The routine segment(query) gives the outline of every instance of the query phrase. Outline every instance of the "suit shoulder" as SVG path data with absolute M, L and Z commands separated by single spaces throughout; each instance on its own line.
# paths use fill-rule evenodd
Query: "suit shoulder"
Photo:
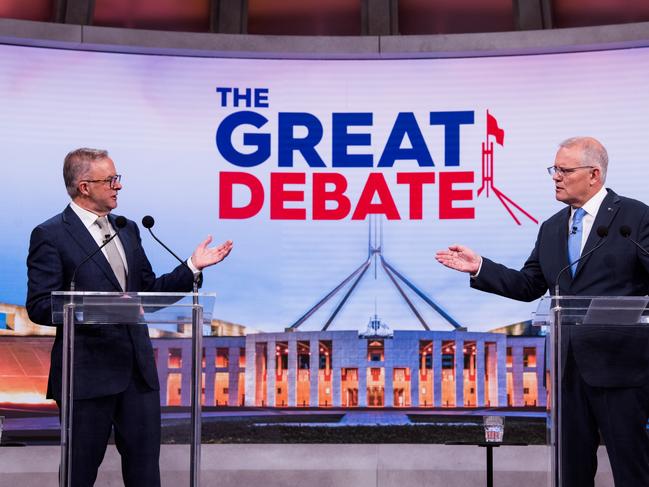
M 35 227 L 32 232 L 33 233 L 40 231 L 51 231 L 62 227 L 63 221 L 63 213 L 60 213 L 42 222 Z
M 119 217 L 125 218 L 124 219 L 126 223 L 124 230 L 131 231 L 138 235 L 139 235 L 139 230 L 138 226 L 136 222 L 123 216 L 124 215 L 119 215 L 111 213 L 111 216 L 115 217 L 115 219 Z M 115 221 L 113 218 L 113 222 Z
M 618 195 L 619 200 L 621 205 L 627 209 L 634 211 L 642 212 L 643 213 L 649 210 L 649 206 L 645 203 L 639 200 Z
M 551 226 L 558 223 L 563 221 L 567 216 L 566 212 L 568 211 L 568 207 L 565 207 L 560 210 L 547 219 L 542 223 L 542 226 L 549 225 Z

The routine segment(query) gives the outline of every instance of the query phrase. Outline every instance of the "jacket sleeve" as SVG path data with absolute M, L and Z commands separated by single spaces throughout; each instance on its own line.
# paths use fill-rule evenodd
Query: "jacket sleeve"
M 139 288 L 133 291 L 156 292 L 192 292 L 194 276 L 187 266 L 180 264 L 170 272 L 157 277 L 156 276 L 142 246 L 140 234 L 136 225 L 134 229 L 136 236 L 137 247 L 135 248 L 136 256 L 135 261 L 139 263 Z
M 41 325 L 52 326 L 51 292 L 65 290 L 63 266 L 61 257 L 51 237 L 43 226 L 38 226 L 32 232 L 27 260 L 28 278 L 28 287 L 26 307 L 30 320 Z
M 638 242 L 644 249 L 649 250 L 649 207 L 645 207 L 645 210 L 639 222 L 637 230 Z M 645 271 L 649 274 L 649 255 L 636 247 L 638 258 Z
M 496 294 L 516 300 L 529 302 L 539 298 L 544 295 L 549 287 L 542 271 L 539 259 L 539 249 L 545 224 L 543 224 L 539 232 L 535 246 L 523 267 L 519 271 L 494 262 L 488 258 L 484 258 L 479 275 L 470 280 L 471 287 L 480 290 Z

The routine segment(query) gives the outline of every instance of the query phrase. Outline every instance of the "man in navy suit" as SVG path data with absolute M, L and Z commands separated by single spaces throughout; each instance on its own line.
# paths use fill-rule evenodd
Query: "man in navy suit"
M 97 250 L 107 236 L 115 233 L 114 226 L 115 218 L 110 212 L 117 207 L 118 192 L 122 189 L 121 179 L 107 151 L 83 148 L 70 152 L 65 158 L 63 170 L 65 185 L 71 201 L 64 211 L 36 227 L 32 232 L 28 258 L 28 292 L 26 306 L 31 320 L 42 325 L 52 325 L 51 291 L 67 291 L 76 268 L 76 291 L 113 291 L 187 292 L 192 290 L 194 280 L 204 268 L 218 263 L 228 255 L 233 243 L 229 241 L 215 247 L 209 247 L 211 236 L 199 244 L 189 260 L 166 275 L 156 277 L 142 247 L 139 231 L 134 222 L 128 220 L 111 249 L 105 248 L 78 268 L 83 260 Z M 75 336 L 72 475 L 74 487 L 93 486 L 112 430 L 122 459 L 122 472 L 125 486 L 159 486 L 160 416 L 159 386 L 151 342 L 146 327 L 137 325 L 86 325 L 78 328 Z M 53 345 L 47 397 L 61 402 L 62 329 L 59 325 Z
M 470 287 L 523 301 L 531 301 L 543 296 L 548 289 L 552 294 L 559 271 L 606 239 L 602 246 L 560 276 L 560 295 L 605 296 L 643 296 L 649 294 L 649 257 L 619 232 L 622 225 L 631 228 L 631 236 L 645 248 L 649 247 L 649 207 L 641 202 L 620 196 L 604 186 L 608 163 L 607 151 L 596 139 L 576 136 L 561 143 L 553 166 L 548 169 L 554 181 L 556 199 L 568 205 L 542 224 L 532 253 L 520 270 L 511 269 L 480 256 L 466 246 L 454 245 L 436 254 L 436 259 L 445 266 L 471 274 Z M 601 433 L 607 448 L 616 487 L 649 486 L 649 438 L 646 427 L 649 416 L 649 334 L 643 326 L 608 327 L 570 326 L 562 347 L 564 351 L 562 426 L 563 487 L 593 487 L 597 464 L 596 453 Z M 602 237 L 594 230 L 602 226 L 608 228 L 608 236 Z

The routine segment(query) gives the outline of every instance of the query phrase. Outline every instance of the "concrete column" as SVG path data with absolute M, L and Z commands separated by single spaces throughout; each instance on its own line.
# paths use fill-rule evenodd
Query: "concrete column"
M 215 359 L 216 349 L 211 342 L 208 346 L 207 340 L 204 340 L 205 365 L 203 368 L 204 378 L 203 387 L 205 391 L 205 398 L 203 402 L 203 406 L 215 406 L 215 376 L 216 372 L 215 367 Z
M 160 406 L 167 406 L 167 384 L 169 371 L 168 368 L 168 359 L 169 347 L 166 345 L 161 345 L 162 340 L 153 341 L 154 350 L 157 350 L 157 361 L 156 365 L 160 388 Z
M 410 385 L 411 407 L 419 407 L 419 392 L 420 388 L 419 381 L 419 340 L 413 341 L 410 353 L 411 358 L 409 363 L 410 381 Z
M 186 406 L 191 406 L 191 390 L 192 372 L 191 368 L 192 364 L 192 352 L 191 341 L 187 339 L 182 339 L 181 344 L 181 405 Z
M 215 32 L 231 34 L 245 34 L 247 31 L 247 0 L 210 0 L 210 32 Z
M 552 28 L 552 0 L 539 0 L 535 1 L 521 0 L 513 0 L 514 21 L 516 30 L 536 30 Z
M 476 395 L 477 399 L 476 403 L 477 407 L 485 407 L 485 359 L 484 360 L 485 352 L 485 341 L 481 339 L 476 341 Z
M 246 346 L 245 345 L 246 362 L 245 385 L 245 406 L 254 408 L 255 404 L 256 381 L 260 378 L 257 377 L 256 356 L 256 346 L 255 335 L 248 335 L 245 340 Z
M 276 338 L 269 338 L 267 344 L 267 407 L 276 407 L 276 370 L 277 366 L 276 355 Z
M 297 374 L 297 338 L 294 333 L 289 335 L 288 346 L 288 403 L 288 407 L 296 407 Z
M 364 360 L 359 362 L 360 365 L 358 369 L 358 407 L 367 407 L 367 367 Z
M 523 391 L 523 374 L 524 370 L 523 363 L 523 347 L 518 345 L 512 347 L 512 376 L 513 388 L 512 392 L 513 396 L 512 398 L 514 407 L 520 407 L 524 406 Z
M 238 402 L 239 386 L 239 376 L 240 370 L 239 363 L 240 347 L 228 347 L 228 406 L 239 406 Z
M 485 405 L 492 406 L 498 405 L 498 360 L 496 343 L 491 342 L 485 344 L 485 352 L 487 355 L 487 361 L 485 375 L 489 377 L 488 394 L 490 404 L 485 401 Z
M 61 2 L 55 2 L 55 15 L 58 21 L 63 21 L 68 24 L 91 25 L 93 17 L 95 2 L 95 0 L 67 0 L 65 3 Z
M 337 347 L 336 341 L 332 339 L 332 347 L 330 360 L 332 377 L 332 405 L 335 407 L 340 407 L 342 403 L 341 383 L 342 379 L 341 365 L 342 361 L 342 347 Z
M 498 338 L 496 342 L 497 367 L 498 387 L 498 404 L 493 405 L 491 406 L 503 407 L 507 407 L 507 355 L 506 350 L 507 346 L 505 334 L 504 336 Z
M 398 34 L 398 4 L 397 0 L 361 0 L 361 35 L 387 35 Z
M 318 407 L 319 403 L 318 383 L 319 363 L 319 339 L 310 339 L 310 391 L 309 398 L 311 407 Z
M 464 340 L 460 338 L 456 338 L 455 343 L 455 352 L 454 356 L 455 366 L 455 384 L 456 398 L 455 407 L 464 407 L 464 354 L 463 350 L 464 344 Z
M 433 382 L 433 399 L 434 407 L 442 407 L 442 340 L 438 338 L 433 340 L 432 362 Z
M 394 389 L 393 385 L 394 381 L 394 366 L 383 366 L 384 374 L 384 407 L 394 407 Z M 387 359 L 384 363 L 387 363 Z
M 536 347 L 536 364 L 537 386 L 537 405 L 543 407 L 547 406 L 547 391 L 544 385 L 545 373 L 545 348 L 546 340 L 542 344 Z

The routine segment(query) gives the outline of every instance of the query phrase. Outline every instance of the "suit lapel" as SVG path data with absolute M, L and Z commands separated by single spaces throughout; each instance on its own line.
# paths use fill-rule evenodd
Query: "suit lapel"
M 582 256 L 594 248 L 603 240 L 597 233 L 597 228 L 603 226 L 609 229 L 619 209 L 619 204 L 621 200 L 612 190 L 608 190 L 607 195 L 600 206 L 582 253 Z M 575 275 L 575 279 L 584 267 L 592 255 L 592 253 L 579 262 Z
M 68 206 L 64 211 L 63 216 L 63 220 L 66 225 L 66 230 L 77 244 L 81 247 L 82 253 L 82 257 L 85 258 L 97 250 L 98 246 L 88 230 L 81 221 L 74 211 Z M 117 291 L 121 291 L 121 288 L 113 271 L 103 253 L 98 251 L 90 260 L 97 265 L 114 286 Z M 91 265 L 88 261 L 85 265 Z
M 570 214 L 570 208 L 568 205 L 562 212 L 560 220 L 558 225 L 555 229 L 555 242 L 557 242 L 556 254 L 558 258 L 557 262 L 560 264 L 557 270 L 557 275 L 560 270 L 569 265 L 568 246 L 568 229 Z M 560 278 L 564 285 L 560 284 L 560 288 L 567 289 L 571 284 L 572 280 L 572 276 L 569 271 L 565 271 Z

